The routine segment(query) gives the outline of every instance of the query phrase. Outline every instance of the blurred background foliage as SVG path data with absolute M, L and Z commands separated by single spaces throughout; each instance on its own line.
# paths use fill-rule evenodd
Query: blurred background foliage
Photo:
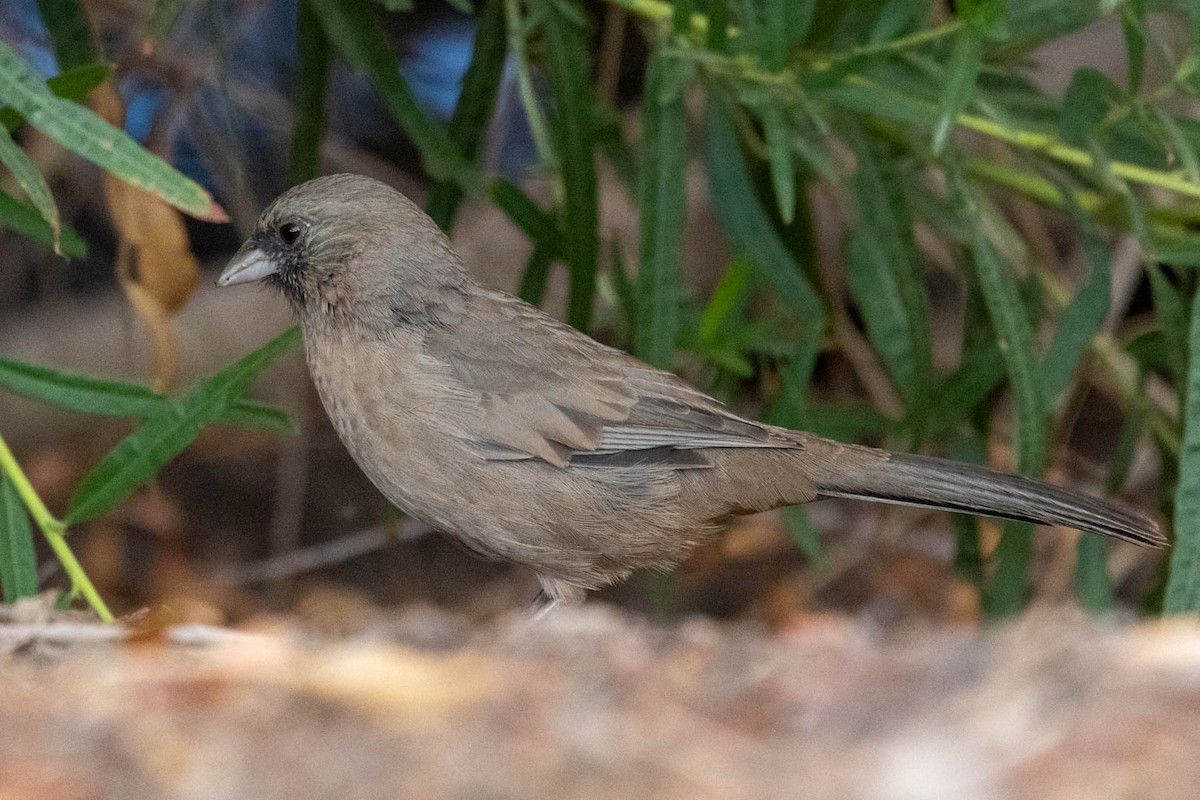
M 67 514 L 51 516 L 9 453 L 0 516 L 7 542 L 0 579 L 8 599 L 37 589 L 36 560 L 19 497 L 62 557 L 53 536 L 111 510 L 156 475 L 211 422 L 277 432 L 290 428 L 281 411 L 240 398 L 256 373 L 295 338 L 288 335 L 181 395 L 169 395 L 180 368 L 172 315 L 190 301 L 203 261 L 231 251 L 267 201 L 285 186 L 330 171 L 368 171 L 403 185 L 458 242 L 466 207 L 492 206 L 529 242 L 515 291 L 562 313 L 571 324 L 693 380 L 744 412 L 780 424 L 899 449 L 919 449 L 1103 488 L 1175 520 L 1176 544 L 1168 557 L 1142 556 L 1138 581 L 1115 586 L 1108 542 L 1080 537 L 1072 568 L 1075 596 L 1086 608 L 1108 609 L 1115 595 L 1150 612 L 1200 611 L 1200 425 L 1200 366 L 1188 357 L 1200 335 L 1194 267 L 1200 266 L 1200 11 L 1194 3 L 1145 0 L 608 0 L 265 0 L 261 2 L 18 0 L 0 10 L 0 160 L 10 175 L 0 199 L 0 225 L 83 265 L 75 275 L 113 276 L 154 342 L 150 386 L 94 379 L 7 359 L 0 362 L 0 387 L 83 412 L 142 420 L 75 485 Z M 991 614 L 1024 608 L 1037 567 L 1028 526 L 963 519 L 954 520 L 954 567 Z M 95 221 L 96 184 L 53 193 L 46 178 L 47 139 L 100 167 L 108 225 Z M 783 515 L 800 549 L 819 563 L 828 555 L 803 510 Z M 22 250 L 30 292 L 38 293 L 38 258 Z M 78 566 L 65 562 L 74 592 L 94 593 Z M 631 235 L 622 239 L 612 208 L 631 208 Z

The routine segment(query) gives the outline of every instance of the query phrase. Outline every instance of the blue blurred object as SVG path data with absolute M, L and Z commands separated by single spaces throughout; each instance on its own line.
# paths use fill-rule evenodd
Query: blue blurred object
M 279 96 L 285 105 L 293 93 L 296 74 L 296 0 L 269 0 L 261 3 L 214 3 L 186 6 L 161 53 L 186 53 L 193 63 L 216 62 L 217 84 L 200 83 L 180 89 L 149 63 L 123 75 L 119 87 L 126 105 L 125 130 L 144 144 L 152 134 L 161 135 L 175 166 L 220 196 L 227 180 L 248 185 L 261 202 L 276 194 L 287 179 L 288 132 L 253 101 L 255 97 Z M 470 58 L 476 29 L 475 20 L 436 0 L 419 8 L 420 13 L 392 15 L 400 70 L 423 109 L 443 122 L 451 117 Z M 327 119 L 331 130 L 364 147 L 390 151 L 404 138 L 364 79 L 339 66 L 331 71 Z M 0 38 L 12 45 L 44 78 L 58 72 L 52 46 L 34 0 L 1 0 L 0 5 Z M 499 120 L 493 120 L 492 135 L 500 138 L 483 148 L 499 162 L 489 167 L 518 178 L 537 158 L 520 103 L 497 102 Z M 509 67 L 500 90 L 502 99 L 512 95 L 513 70 Z

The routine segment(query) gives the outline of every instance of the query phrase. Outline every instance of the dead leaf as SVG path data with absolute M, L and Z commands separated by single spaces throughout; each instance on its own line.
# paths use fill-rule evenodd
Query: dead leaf
M 185 226 L 180 213 L 156 196 L 104 173 L 104 189 L 110 214 L 119 239 L 117 277 L 134 310 L 151 330 L 154 352 L 154 386 L 163 392 L 172 386 L 178 373 L 178 349 L 168 316 L 183 307 L 194 291 L 199 278 L 199 264 L 191 250 Z M 124 116 L 123 104 L 110 81 L 93 91 L 92 104 L 97 113 L 113 125 L 122 125 Z

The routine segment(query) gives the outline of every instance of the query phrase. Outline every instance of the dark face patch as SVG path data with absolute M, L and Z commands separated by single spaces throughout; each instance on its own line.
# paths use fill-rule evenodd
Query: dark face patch
M 256 245 L 277 267 L 276 272 L 266 278 L 266 283 L 282 291 L 294 305 L 303 306 L 308 298 L 304 289 L 304 280 L 308 267 L 308 254 L 312 225 L 298 217 L 290 216 L 279 220 L 266 221 L 254 235 Z

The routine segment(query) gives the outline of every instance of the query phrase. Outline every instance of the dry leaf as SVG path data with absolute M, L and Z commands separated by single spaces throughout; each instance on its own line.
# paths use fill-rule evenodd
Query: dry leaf
M 191 249 L 181 214 L 157 197 L 104 173 L 104 188 L 110 214 L 119 239 L 117 277 L 134 310 L 151 330 L 154 352 L 154 384 L 157 389 L 166 390 L 172 386 L 178 373 L 178 356 L 175 336 L 169 322 L 169 315 L 179 310 L 192 295 L 199 278 L 199 264 Z M 109 81 L 96 89 L 92 96 L 93 106 L 98 114 L 114 125 L 122 125 L 124 114 L 122 102 Z

